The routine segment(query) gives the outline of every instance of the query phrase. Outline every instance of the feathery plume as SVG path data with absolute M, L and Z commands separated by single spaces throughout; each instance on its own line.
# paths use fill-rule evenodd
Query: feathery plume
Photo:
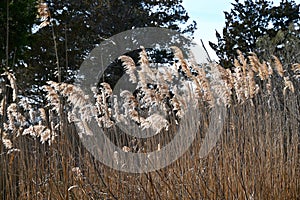
M 183 72 L 188 76 L 186 77 L 191 77 L 192 75 L 190 71 L 189 67 L 185 59 L 184 58 L 182 51 L 176 46 L 171 46 L 170 48 L 174 51 L 174 55 L 179 61 L 180 67 L 181 67 Z
M 141 123 L 142 130 L 150 128 L 155 131 L 155 134 L 158 134 L 163 128 L 167 129 L 168 125 L 168 121 L 162 116 L 159 114 L 155 113 L 145 119 L 144 122 Z
M 251 69 L 250 69 L 247 74 L 248 86 L 249 91 L 248 94 L 249 92 L 249 97 L 252 98 L 254 98 L 257 93 L 258 93 L 259 89 L 259 88 L 258 84 L 256 84 L 254 76 L 254 71 Z
M 167 67 L 160 69 L 162 70 L 163 80 L 168 81 L 166 82 L 172 83 L 173 81 L 173 75 L 171 67 Z
M 244 102 L 246 99 L 245 93 L 246 89 L 245 87 L 246 83 L 246 78 L 242 72 L 242 66 L 237 64 L 235 64 L 234 73 L 233 72 L 234 82 L 234 87 L 238 102 L 239 103 L 244 103 Z
M 284 70 L 282 65 L 280 61 L 277 57 L 273 55 L 272 57 L 273 57 L 275 63 L 275 67 L 277 71 L 278 74 L 282 77 L 284 77 L 284 74 L 285 70 Z
M 211 84 L 210 82 L 216 101 L 220 106 L 220 104 L 224 104 L 225 106 L 229 106 L 231 101 L 231 94 L 232 94 L 231 90 L 233 85 L 232 84 L 229 76 L 228 71 L 227 71 L 219 65 L 212 63 L 211 66 L 211 73 L 212 71 L 211 80 Z
M 293 94 L 294 92 L 294 86 L 292 82 L 290 81 L 289 77 L 285 76 L 287 77 L 284 77 L 284 82 L 285 86 L 283 90 L 283 94 L 285 95 L 286 93 L 286 89 L 289 89 Z
M 111 97 L 113 93 L 113 92 L 109 84 L 105 82 L 104 82 L 100 84 L 103 88 L 103 93 L 104 91 L 105 98 Z
M 149 66 L 149 61 L 146 50 L 145 49 L 142 45 L 141 47 L 140 47 L 142 51 L 140 53 L 140 58 L 139 63 L 142 65 Z
M 252 52 L 248 53 L 250 54 L 248 57 L 250 64 L 251 68 L 254 72 L 258 73 L 259 69 L 260 63 L 256 54 Z
M 259 69 L 259 76 L 261 80 L 265 80 L 269 78 L 269 70 L 267 65 L 265 61 L 261 64 L 260 62 Z
M 242 52 L 239 50 L 237 50 L 238 56 L 238 60 L 241 65 L 241 66 L 243 70 L 244 76 L 246 75 L 247 61 L 244 56 Z
M 42 0 L 38 0 L 37 3 L 37 7 L 36 5 L 37 11 L 37 15 L 36 17 L 40 19 L 41 23 L 39 26 L 39 28 L 42 28 L 50 24 L 50 19 L 49 21 L 50 15 L 50 10 L 49 12 L 48 4 L 46 3 Z
M 51 136 L 51 132 L 47 127 L 45 130 L 41 132 L 40 136 L 40 140 L 43 145 L 46 141 L 50 140 Z
M 16 127 L 15 120 L 18 116 L 17 108 L 17 104 L 13 103 L 9 105 L 7 109 L 7 116 L 9 124 L 8 125 L 8 129 L 14 131 L 16 130 Z
M 43 88 L 43 90 L 47 92 L 46 98 L 49 102 L 48 105 L 53 106 L 52 110 L 57 111 L 55 112 L 59 114 L 60 112 L 59 113 L 60 107 L 60 100 L 59 96 L 55 90 L 50 86 L 48 85 L 44 85 Z
M 17 89 L 16 80 L 15 76 L 11 73 L 7 71 L 5 72 L 1 75 L 5 75 L 9 81 L 10 82 L 10 86 L 12 89 L 13 93 L 12 97 L 14 98 L 11 100 L 15 101 L 17 97 Z
M 44 108 L 39 108 L 40 115 L 41 119 L 45 122 L 47 121 L 46 113 Z
M 297 78 L 295 79 L 300 79 L 300 64 L 298 63 L 296 63 L 292 65 L 292 70 L 294 74 L 293 77 Z
M 123 56 L 125 55 L 119 57 L 119 58 L 123 63 L 124 68 L 125 66 L 126 72 L 129 76 L 129 81 L 133 82 L 131 83 L 136 83 L 137 81 L 137 79 L 134 73 L 136 69 L 136 66 L 134 61 L 131 57 L 127 56 Z
M 11 140 L 9 139 L 2 138 L 2 142 L 5 148 L 7 149 L 11 149 L 13 146 Z

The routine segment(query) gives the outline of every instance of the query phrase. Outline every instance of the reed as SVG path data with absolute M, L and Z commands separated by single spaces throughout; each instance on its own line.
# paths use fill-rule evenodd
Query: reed
M 0 196 L 4 199 L 300 199 L 300 165 L 299 146 L 300 108 L 299 81 L 300 65 L 290 63 L 282 64 L 278 58 L 268 61 L 260 61 L 256 54 L 252 53 L 247 58 L 240 53 L 234 64 L 235 68 L 226 70 L 217 64 L 195 65 L 192 60 L 185 60 L 179 48 L 172 47 L 175 57 L 179 62 L 162 69 L 154 68 L 149 61 L 146 50 L 142 48 L 140 60 L 137 64 L 130 57 L 124 56 L 120 57 L 130 81 L 137 84 L 137 94 L 124 90 L 118 98 L 107 83 L 102 83 L 100 88 L 94 88 L 94 104 L 92 104 L 81 89 L 72 84 L 49 82 L 43 87 L 46 93 L 47 106 L 42 108 L 37 107 L 26 97 L 17 95 L 17 87 L 12 71 L 1 74 L 10 82 L 1 89 L 1 119 L 4 123 L 1 127 L 0 158 Z M 98 162 L 84 147 L 80 141 L 83 134 L 94 134 L 86 127 L 91 117 L 96 119 L 100 128 L 124 151 L 141 152 L 158 151 L 172 139 L 180 122 L 193 100 L 201 117 L 196 139 L 188 151 L 179 159 L 167 167 L 153 172 L 141 174 L 131 174 L 115 171 Z M 210 121 L 210 111 L 215 106 L 225 106 L 227 114 L 220 139 L 207 157 L 201 159 L 198 155 L 203 139 L 208 132 Z M 117 127 L 118 123 L 135 124 L 145 131 L 149 130 L 156 131 L 152 138 L 142 139 L 129 136 Z M 207 72 L 207 67 L 219 72 L 219 76 L 210 76 Z M 13 91 L 11 102 L 7 101 L 8 89 Z M 79 124 L 80 130 L 76 130 L 75 123 Z M 75 109 L 80 115 L 74 114 Z

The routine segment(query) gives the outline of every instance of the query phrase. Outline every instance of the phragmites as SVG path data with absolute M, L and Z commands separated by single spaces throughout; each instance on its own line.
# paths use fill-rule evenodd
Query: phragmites
M 46 97 L 49 103 L 49 104 L 47 105 L 52 106 L 54 107 L 51 109 L 56 111 L 56 113 L 60 113 L 60 100 L 59 96 L 55 90 L 55 89 L 48 85 L 44 85 L 46 86 L 43 86 L 44 91 L 48 92 L 47 93 Z
M 126 72 L 129 76 L 130 77 L 129 81 L 133 82 L 131 83 L 136 83 L 137 81 L 137 79 L 134 73 L 136 69 L 136 67 L 134 61 L 131 57 L 127 56 L 123 56 L 125 55 L 119 57 L 119 58 L 123 63 L 124 68 L 125 66 Z
M 215 100 L 218 105 L 230 106 L 231 102 L 231 98 L 233 85 L 231 72 L 227 70 L 226 70 L 219 65 L 215 64 L 211 64 L 211 73 L 212 71 L 211 80 L 211 84 L 212 90 L 214 97 Z
M 294 89 L 293 83 L 291 82 L 288 76 L 287 76 L 285 77 L 284 78 L 284 84 L 285 86 L 283 90 L 283 94 L 286 95 L 286 89 L 289 89 L 293 94 L 295 90 Z
M 50 24 L 50 14 L 49 9 L 47 3 L 46 3 L 42 0 L 38 0 L 37 3 L 37 7 L 36 5 L 37 11 L 37 18 L 39 18 L 41 22 L 41 25 L 40 23 L 39 28 L 42 28 Z
M 254 98 L 255 95 L 258 94 L 259 90 L 259 87 L 257 83 L 256 85 L 255 78 L 255 74 L 253 70 L 249 70 L 247 74 L 248 88 L 248 94 L 250 95 L 246 95 L 250 97 L 250 98 Z
M 45 123 L 47 120 L 46 112 L 44 108 L 39 108 L 41 120 L 42 119 Z
M 11 134 L 8 133 L 9 129 L 8 131 L 8 126 L 5 122 L 3 125 L 3 129 L 0 128 L 1 138 L 0 138 L 2 143 L 6 149 L 11 149 L 13 146 L 12 142 L 10 138 Z
M 283 91 L 284 97 L 286 94 L 286 90 L 289 89 L 293 94 L 295 90 L 294 87 L 294 86 L 287 72 L 285 74 L 286 70 L 284 70 L 283 66 L 279 59 L 275 56 L 273 54 L 274 63 L 276 70 L 279 76 L 283 78 L 284 82 L 284 87 Z M 298 64 L 297 63 L 292 65 L 292 71 L 293 71 L 295 75 L 293 76 L 297 78 L 297 74 L 296 76 L 297 71 L 299 71 L 299 66 L 297 70 L 297 65 L 300 65 Z
M 55 137 L 56 136 L 51 134 L 51 130 L 47 127 L 43 125 L 33 125 L 23 131 L 22 135 L 29 135 L 33 137 L 40 137 L 41 144 L 42 143 L 44 143 L 48 141 L 49 145 L 54 139 Z
M 234 64 L 236 65 L 234 66 L 239 65 L 242 67 L 242 68 L 244 76 L 246 75 L 247 61 L 244 56 L 242 52 L 239 50 L 237 50 L 238 56 L 238 60 L 235 59 Z
M 273 56 L 274 61 L 276 70 L 278 71 L 276 72 L 280 75 L 278 76 L 284 77 L 284 74 L 285 70 L 284 70 L 282 65 L 279 59 L 275 56 Z
M 155 134 L 158 134 L 164 127 L 167 131 L 168 127 L 169 122 L 160 114 L 156 113 L 146 118 L 141 124 L 142 129 L 147 129 L 151 128 L 154 132 L 155 130 Z
M 3 130 L 1 130 L 2 134 L 2 139 L 1 137 L 2 142 L 6 148 L 10 149 L 14 146 L 11 138 L 17 138 L 21 136 L 29 135 L 34 138 L 40 138 L 41 143 L 48 142 L 49 145 L 54 141 L 56 134 L 50 130 L 47 126 L 41 124 L 46 121 L 44 119 L 42 122 L 41 116 L 38 116 L 38 111 L 33 109 L 29 103 L 27 98 L 23 98 L 19 100 L 19 104 L 11 103 L 7 108 L 6 113 L 7 117 L 7 121 L 3 125 Z
M 6 149 L 10 149 L 14 146 L 13 145 L 10 139 L 5 138 L 5 136 L 2 136 L 2 140 L 1 138 L 3 144 Z
M 207 76 L 204 68 L 202 66 L 201 68 L 194 66 L 194 68 L 197 72 L 198 75 L 194 78 L 193 79 L 194 82 L 196 86 L 196 92 L 198 96 L 199 99 L 203 99 L 204 101 L 208 102 L 210 106 L 213 106 L 214 104 L 214 99 L 210 89 L 209 79 L 208 81 Z
M 238 102 L 241 103 L 245 102 L 246 98 L 246 89 L 247 91 L 246 84 L 246 72 L 240 63 L 235 58 L 234 66 L 235 66 L 233 75 L 234 79 L 234 87 L 236 94 Z
M 9 81 L 11 89 L 12 89 L 13 93 L 13 99 L 11 100 L 15 101 L 17 97 L 17 90 L 16 79 L 14 75 L 15 74 L 13 74 L 10 72 L 7 71 L 2 74 L 0 75 L 5 76 L 6 76 Z
M 175 46 L 171 46 L 170 48 L 174 51 L 174 56 L 179 60 L 179 64 L 178 68 L 179 66 L 181 67 L 183 72 L 189 77 L 193 76 L 192 75 L 191 73 L 187 62 L 184 58 L 182 51 L 180 50 L 181 49 Z
M 140 58 L 139 62 L 140 66 L 140 70 L 138 70 L 138 79 L 139 79 L 138 83 L 138 87 L 143 87 L 141 88 L 145 89 L 147 88 L 147 84 L 152 83 L 156 81 L 156 77 L 155 76 L 156 70 L 150 68 L 150 66 L 148 58 L 147 53 L 144 47 L 141 47 L 142 51 L 140 53 Z
M 142 51 L 140 53 L 140 58 L 139 63 L 142 65 L 147 65 L 148 66 L 149 65 L 149 61 L 146 50 L 144 46 L 140 46 L 140 48 Z
M 133 121 L 138 122 L 140 121 L 140 118 L 138 113 L 136 109 L 138 107 L 138 103 L 137 101 L 131 92 L 127 90 L 125 90 L 121 92 L 121 96 L 124 101 L 124 107 L 123 105 L 124 111 L 124 117 L 130 117 Z
M 99 88 L 91 88 L 95 98 L 90 98 L 78 87 L 71 84 L 49 81 L 43 88 L 47 102 L 45 107 L 37 107 L 28 97 L 18 97 L 16 79 L 12 73 L 6 72 L 2 74 L 10 82 L 4 86 L 12 89 L 12 103 L 5 105 L 6 100 L 1 92 L 0 98 L 1 118 L 5 112 L 5 118 L 1 132 L 2 136 L 1 140 L 6 149 L 12 149 L 14 142 L 12 138 L 16 138 L 20 136 L 30 136 L 34 138 L 38 138 L 41 143 L 51 144 L 61 131 L 61 119 L 66 116 L 69 123 L 75 123 L 79 129 L 79 136 L 86 135 L 93 135 L 93 130 L 89 128 L 89 123 L 93 118 L 101 128 L 114 129 L 119 122 L 125 125 L 135 124 L 145 131 L 151 130 L 157 135 L 164 130 L 169 131 L 172 123 L 178 125 L 190 107 L 198 108 L 203 105 L 206 110 L 219 105 L 227 107 L 248 102 L 255 106 L 254 98 L 261 94 L 265 96 L 271 96 L 276 89 L 283 88 L 282 95 L 286 98 L 295 93 L 300 76 L 300 63 L 291 64 L 291 68 L 284 69 L 279 59 L 273 55 L 273 61 L 260 61 L 256 53 L 251 53 L 246 57 L 238 50 L 238 57 L 234 60 L 234 69 L 225 69 L 221 66 L 213 63 L 196 64 L 194 60 L 185 60 L 181 50 L 177 47 L 171 47 L 175 57 L 170 63 L 155 65 L 149 61 L 146 49 L 141 46 L 140 58 L 137 64 L 131 57 L 125 56 L 119 57 L 129 77 L 129 81 L 136 84 L 135 91 L 124 90 L 119 92 L 120 96 L 114 95 L 112 89 L 109 84 L 104 82 L 99 84 Z M 47 18 L 46 5 L 41 4 L 40 11 Z M 278 76 L 274 75 L 274 71 L 278 72 Z M 283 87 L 278 87 L 281 83 Z M 0 92 L 4 91 L 2 87 Z
M 293 76 L 297 79 L 300 79 L 300 64 L 298 63 L 296 63 L 292 65 L 292 70 L 294 74 Z
M 9 124 L 8 127 L 9 130 L 15 130 L 15 119 L 16 119 L 18 114 L 17 111 L 17 105 L 14 103 L 13 103 L 9 105 L 7 109 L 7 115 Z

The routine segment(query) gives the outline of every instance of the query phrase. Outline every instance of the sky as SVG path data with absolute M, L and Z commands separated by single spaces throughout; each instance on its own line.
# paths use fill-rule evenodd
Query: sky
M 225 25 L 225 18 L 224 11 L 229 11 L 234 7 L 230 4 L 236 1 L 233 0 L 183 0 L 183 6 L 187 11 L 192 20 L 195 20 L 197 23 L 197 29 L 194 34 L 195 42 L 201 45 L 200 39 L 202 39 L 207 50 L 211 58 L 217 60 L 217 57 L 214 51 L 209 47 L 208 40 L 216 44 L 217 40 L 215 34 L 215 29 L 222 35 L 222 30 Z M 274 0 L 274 5 L 278 4 L 279 0 Z M 300 0 L 296 0 L 296 2 L 300 1 Z

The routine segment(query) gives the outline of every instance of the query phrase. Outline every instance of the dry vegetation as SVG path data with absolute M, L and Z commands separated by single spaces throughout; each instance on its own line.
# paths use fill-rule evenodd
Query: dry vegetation
M 120 96 L 114 95 L 109 83 L 101 83 L 101 88 L 92 88 L 94 99 L 93 104 L 80 88 L 75 85 L 51 81 L 44 86 L 46 106 L 40 106 L 31 99 L 19 93 L 18 86 L 13 72 L 7 71 L 1 75 L 0 100 L 0 198 L 7 199 L 163 199 L 300 199 L 300 97 L 299 93 L 300 79 L 300 64 L 282 63 L 275 55 L 271 61 L 262 61 L 252 52 L 246 59 L 240 51 L 232 70 L 227 70 L 216 64 L 204 64 L 198 67 L 193 60 L 185 60 L 179 48 L 172 47 L 176 60 L 171 67 L 153 67 L 145 51 L 142 47 L 139 63 L 135 63 L 132 58 L 125 56 L 119 58 L 123 63 L 129 81 L 138 85 L 135 93 L 125 90 L 120 92 Z M 200 113 L 197 136 L 190 148 L 182 157 L 167 167 L 153 172 L 137 174 L 133 174 L 116 171 L 102 164 L 87 151 L 80 139 L 84 135 L 94 134 L 88 128 L 88 123 L 93 117 L 107 135 L 122 151 L 142 153 L 160 150 L 172 139 L 187 110 L 193 108 Z M 220 138 L 215 146 L 206 157 L 200 158 L 198 154 L 212 122 L 210 116 L 211 112 L 217 105 L 226 109 L 226 116 Z M 156 134 L 150 138 L 142 139 L 128 135 L 118 127 L 134 125 L 145 131 L 152 131 Z M 38 1 L 38 16 L 41 20 L 40 29 L 51 24 L 51 16 L 46 3 Z M 52 25 L 53 41 L 57 60 L 56 42 Z M 57 61 L 58 80 L 60 80 L 60 67 Z
M 48 104 L 40 109 L 26 97 L 17 95 L 17 86 L 13 73 L 7 72 L 1 76 L 6 79 L 8 84 L 1 86 L 1 101 L 0 116 L 2 121 L 0 150 L 0 195 L 2 199 L 300 199 L 300 189 L 300 134 L 300 97 L 299 92 L 300 64 L 282 64 L 276 56 L 271 61 L 261 62 L 253 52 L 245 59 L 241 52 L 234 64 L 235 68 L 227 71 L 217 64 L 196 65 L 192 62 L 184 59 L 179 48 L 172 47 L 177 61 L 172 67 L 152 68 L 144 48 L 140 56 L 140 61 L 137 65 L 130 57 L 123 56 L 119 58 L 123 63 L 130 81 L 137 84 L 137 92 L 122 91 L 120 97 L 113 95 L 112 90 L 108 84 L 102 83 L 99 89 L 93 88 L 95 104 L 91 106 L 84 92 L 76 86 L 64 83 L 49 82 L 44 88 Z M 130 174 L 116 171 L 105 166 L 96 160 L 85 148 L 80 141 L 81 134 L 93 134 L 87 131 L 86 125 L 90 117 L 94 117 L 107 134 L 123 151 L 142 152 L 158 150 L 171 140 L 182 118 L 191 106 L 195 106 L 201 115 L 196 139 L 187 153 L 166 168 L 153 172 L 141 174 Z M 227 114 L 220 139 L 214 149 L 204 158 L 199 158 L 198 153 L 210 123 L 210 111 L 215 106 L 225 106 Z M 152 129 L 157 135 L 147 139 L 139 139 L 127 135 L 117 128 L 121 124 L 135 124 L 144 130 Z M 218 76 L 207 74 L 207 71 L 218 71 Z M 84 128 L 76 130 L 74 123 Z M 157 113 L 158 108 L 162 113 Z M 193 105 L 188 104 L 192 101 Z

